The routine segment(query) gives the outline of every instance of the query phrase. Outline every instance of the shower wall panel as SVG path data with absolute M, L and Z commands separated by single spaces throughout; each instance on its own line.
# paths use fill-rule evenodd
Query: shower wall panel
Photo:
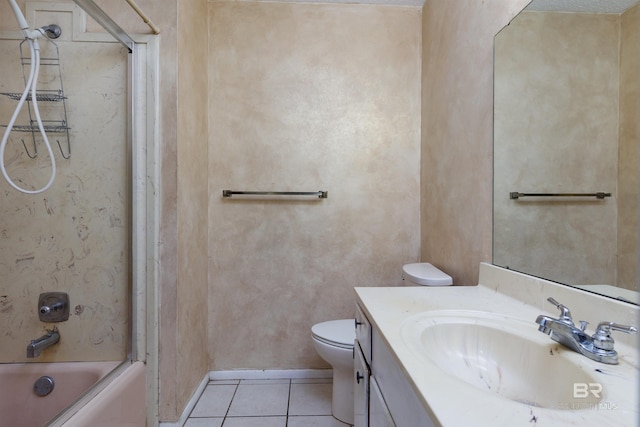
M 127 355 L 129 304 L 129 202 L 128 153 L 126 141 L 127 52 L 117 43 L 89 43 L 66 40 L 73 31 L 63 26 L 64 37 L 59 43 L 64 89 L 67 96 L 68 123 L 71 128 L 71 157 L 68 161 L 61 157 L 56 141 L 61 135 L 50 135 L 58 167 L 57 175 L 52 188 L 39 195 L 24 195 L 10 188 L 4 180 L 0 181 L 0 325 L 0 362 L 34 361 L 123 360 Z M 34 160 L 28 157 L 20 140 L 31 141 L 31 134 L 12 132 L 5 156 L 5 162 L 10 175 L 23 186 L 40 185 L 49 175 L 49 161 L 42 143 L 38 143 L 39 156 Z M 24 87 L 17 40 L 0 40 L 0 92 L 19 92 Z M 64 291 L 70 295 L 71 314 L 68 321 L 56 324 L 42 323 L 38 317 L 38 294 L 50 291 Z M 43 351 L 39 359 L 26 359 L 26 344 L 54 326 L 59 329 L 61 336 L 59 343 Z M 16 102 L 0 96 L 0 123 L 8 123 Z M 50 67 L 42 67 L 42 81 L 52 78 Z M 0 9 L 5 17 L 9 6 L 2 2 Z M 47 54 L 47 43 L 43 41 L 43 56 Z M 15 28 L 2 26 L 5 34 Z

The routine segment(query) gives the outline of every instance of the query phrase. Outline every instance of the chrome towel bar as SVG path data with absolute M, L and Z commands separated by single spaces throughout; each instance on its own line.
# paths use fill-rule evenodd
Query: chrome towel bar
M 285 192 L 263 191 L 245 191 L 223 190 L 223 197 L 228 198 L 232 197 L 232 195 L 253 195 L 276 196 L 316 196 L 319 198 L 324 199 L 328 198 L 328 191 L 304 192 Z
M 607 197 L 611 197 L 611 193 L 600 192 L 594 193 L 528 193 L 510 192 L 510 199 L 518 199 L 522 197 L 594 197 L 598 199 L 603 199 Z

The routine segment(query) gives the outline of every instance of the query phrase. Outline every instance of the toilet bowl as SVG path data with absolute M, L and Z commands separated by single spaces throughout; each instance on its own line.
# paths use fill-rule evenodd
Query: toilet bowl
M 356 335 L 354 319 L 343 319 L 323 322 L 312 326 L 312 339 L 314 347 L 321 358 L 331 365 L 333 369 L 332 412 L 333 416 L 339 420 L 348 424 L 353 424 L 354 420 L 353 352 Z M 452 285 L 452 278 L 429 263 L 414 263 L 403 266 L 402 279 L 408 281 L 407 285 L 438 286 Z
M 315 349 L 322 359 L 329 363 L 333 369 L 332 404 L 332 413 L 335 418 L 348 424 L 353 424 L 353 404 L 354 400 L 352 379 L 353 375 L 353 355 L 354 343 L 356 336 L 354 319 L 342 319 L 319 323 L 312 326 L 312 340 Z

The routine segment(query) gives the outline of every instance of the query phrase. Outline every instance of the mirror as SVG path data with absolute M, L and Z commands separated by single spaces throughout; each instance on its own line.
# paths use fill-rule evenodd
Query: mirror
M 494 233 L 493 264 L 638 304 L 639 262 L 639 168 L 640 124 L 640 5 L 638 0 L 583 1 L 535 0 L 495 37 L 494 113 Z M 599 197 L 582 194 L 611 193 Z

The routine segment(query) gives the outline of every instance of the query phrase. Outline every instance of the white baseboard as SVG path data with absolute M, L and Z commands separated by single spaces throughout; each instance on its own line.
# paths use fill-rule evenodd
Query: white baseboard
M 245 380 L 268 379 L 321 379 L 332 378 L 332 369 L 302 369 L 280 370 L 239 370 L 211 371 L 207 373 L 194 392 L 191 398 L 185 407 L 181 416 L 177 422 L 160 422 L 158 427 L 183 427 L 209 381 L 224 380 Z
M 211 371 L 209 375 L 210 380 L 245 380 L 268 379 L 319 379 L 332 378 L 332 369 L 303 369 L 281 370 L 239 370 Z
M 210 380 L 210 375 L 211 374 L 207 373 L 202 380 L 192 395 L 191 399 L 187 403 L 178 421 L 176 422 L 160 422 L 158 427 L 183 427 L 187 420 L 189 415 L 195 406 L 197 402 Z

